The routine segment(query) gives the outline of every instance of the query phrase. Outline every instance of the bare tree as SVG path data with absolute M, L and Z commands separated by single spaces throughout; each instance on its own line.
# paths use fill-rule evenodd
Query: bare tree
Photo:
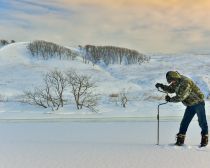
M 50 107 L 53 111 L 56 110 L 57 110 L 61 107 L 63 107 L 65 101 L 64 96 L 64 90 L 66 89 L 67 85 L 67 80 L 63 73 L 59 71 L 55 70 L 54 71 L 47 73 L 44 77 L 44 86 L 40 88 L 35 88 L 34 91 L 26 91 L 24 94 L 24 102 L 41 106 L 45 108 L 46 108 Z
M 126 95 L 126 93 L 121 93 L 120 95 L 121 105 L 125 108 L 128 101 L 128 99 Z
M 67 78 L 69 86 L 70 85 L 72 92 L 76 105 L 77 109 L 82 109 L 84 106 L 92 111 L 97 112 L 96 106 L 97 108 L 97 102 L 99 98 L 98 95 L 97 95 L 93 93 L 93 89 L 96 87 L 94 83 L 92 81 L 91 83 L 90 77 L 84 75 L 80 75 L 75 72 L 74 70 L 71 70 L 66 73 Z
M 24 99 L 23 102 L 25 102 L 31 104 L 38 105 L 45 108 L 49 107 L 48 103 L 47 100 L 48 102 L 47 96 L 45 92 L 46 91 L 45 89 L 35 88 L 34 91 L 25 91 L 24 93 L 24 97 L 23 95 Z
M 49 91 L 50 92 L 53 94 L 54 100 L 52 102 L 55 107 L 57 106 L 59 109 L 59 106 L 63 107 L 64 103 L 64 98 L 63 93 L 64 95 L 64 90 L 66 89 L 67 85 L 67 79 L 64 74 L 61 71 L 55 70 L 51 72 L 50 72 L 45 75 L 44 80 L 45 84 Z

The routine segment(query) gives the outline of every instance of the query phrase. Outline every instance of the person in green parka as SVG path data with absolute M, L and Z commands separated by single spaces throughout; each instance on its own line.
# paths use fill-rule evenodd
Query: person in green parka
M 173 97 L 171 97 L 167 95 L 165 98 L 166 101 L 175 103 L 178 102 L 182 102 L 186 107 L 186 109 L 183 118 L 181 122 L 179 131 L 177 135 L 177 139 L 175 145 L 182 146 L 184 143 L 185 138 L 188 127 L 195 114 L 197 114 L 199 125 L 201 128 L 201 140 L 200 147 L 203 147 L 208 145 L 208 126 L 206 117 L 205 106 L 204 95 L 196 84 L 189 78 L 180 74 L 176 71 L 170 71 L 166 73 L 166 78 L 169 85 L 164 85 L 158 82 L 155 86 L 169 93 L 173 93 L 177 94 Z

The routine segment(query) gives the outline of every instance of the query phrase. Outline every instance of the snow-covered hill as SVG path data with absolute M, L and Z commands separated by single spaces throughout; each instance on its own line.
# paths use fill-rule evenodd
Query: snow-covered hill
M 78 58 L 75 60 L 60 60 L 56 59 L 44 60 L 36 59 L 32 57 L 26 47 L 28 44 L 27 42 L 15 43 L 5 46 L 0 49 L 0 91 L 1 99 L 9 101 L 4 102 L 0 102 L 0 114 L 2 118 L 26 118 L 30 117 L 35 118 L 56 117 L 60 118 L 73 117 L 86 117 L 88 116 L 82 114 L 89 114 L 88 117 L 113 117 L 155 117 L 156 113 L 156 107 L 158 103 L 164 101 L 159 99 L 163 93 L 158 93 L 154 86 L 156 82 L 166 83 L 165 78 L 165 73 L 170 70 L 176 70 L 183 74 L 192 78 L 202 89 L 207 97 L 210 92 L 210 58 L 206 55 L 153 55 L 149 63 L 144 63 L 140 65 L 111 65 L 107 66 L 87 64 L 83 63 L 82 59 Z M 68 105 L 61 109 L 53 115 L 49 116 L 43 113 L 50 112 L 50 109 L 46 109 L 18 102 L 24 90 L 29 90 L 37 86 L 41 86 L 42 78 L 45 73 L 55 69 L 63 71 L 67 71 L 72 68 L 79 72 L 91 76 L 98 86 L 95 90 L 103 97 L 99 103 L 99 114 L 95 114 L 89 113 L 85 110 L 81 111 L 77 111 L 73 105 Z M 109 95 L 122 92 L 124 89 L 127 93 L 129 100 L 127 108 L 122 108 L 119 103 L 117 104 L 109 100 Z M 181 103 L 178 104 L 170 104 L 165 110 L 163 106 L 163 116 L 179 116 L 183 114 L 178 112 L 184 109 Z M 168 110 L 170 106 L 172 111 Z M 63 114 L 72 114 L 70 115 L 61 115 Z

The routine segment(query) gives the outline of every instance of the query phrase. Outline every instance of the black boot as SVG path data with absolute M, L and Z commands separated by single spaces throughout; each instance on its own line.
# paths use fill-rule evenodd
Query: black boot
M 180 146 L 184 145 L 185 135 L 186 134 L 182 134 L 178 133 L 176 136 L 176 141 L 175 145 Z
M 204 147 L 208 145 L 208 135 L 202 135 L 201 140 L 200 147 Z

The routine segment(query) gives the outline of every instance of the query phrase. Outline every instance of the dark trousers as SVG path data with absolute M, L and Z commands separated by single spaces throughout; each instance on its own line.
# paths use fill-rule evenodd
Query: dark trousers
M 185 113 L 181 122 L 180 127 L 179 133 L 184 134 L 186 134 L 188 127 L 195 114 L 197 114 L 199 125 L 200 126 L 202 131 L 201 130 L 201 135 L 205 135 L 208 134 L 208 126 L 206 118 L 205 107 L 205 103 L 203 102 L 192 106 L 188 106 L 185 111 Z

